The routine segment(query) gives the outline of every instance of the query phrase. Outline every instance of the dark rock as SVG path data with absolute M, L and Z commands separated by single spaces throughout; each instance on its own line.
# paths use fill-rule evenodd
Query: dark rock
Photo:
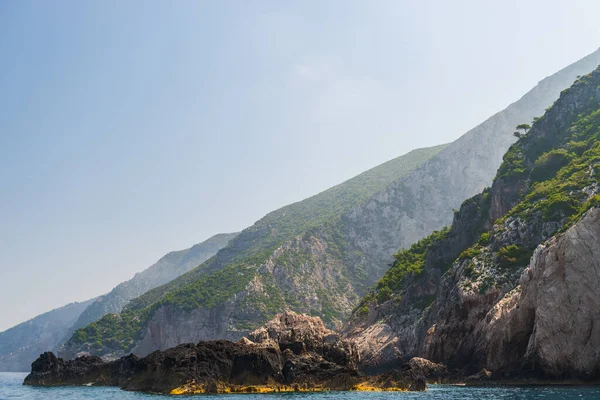
M 180 345 L 163 351 L 156 351 L 143 358 L 130 355 L 108 363 L 97 357 L 84 356 L 67 362 L 51 353 L 44 353 L 32 365 L 32 371 L 25 380 L 24 384 L 45 386 L 56 385 L 78 385 L 85 384 L 118 386 L 125 390 L 180 394 L 190 393 L 257 392 L 307 390 L 360 390 L 363 384 L 381 389 L 424 390 L 424 378 L 421 371 L 409 366 L 380 379 L 363 377 L 356 368 L 357 357 L 354 347 L 326 329 L 318 318 L 290 313 L 272 320 L 267 335 L 262 331 L 250 336 L 262 342 L 256 343 L 246 339 L 235 343 L 223 340 Z

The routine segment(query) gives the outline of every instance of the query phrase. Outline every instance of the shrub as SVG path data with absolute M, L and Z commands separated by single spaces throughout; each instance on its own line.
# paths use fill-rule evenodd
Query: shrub
M 381 304 L 391 299 L 392 291 L 389 287 L 382 287 L 378 292 L 376 296 L 377 304 Z
M 533 252 L 532 249 L 522 248 L 516 245 L 511 245 L 500 248 L 497 254 L 497 258 L 499 263 L 499 267 L 503 269 L 510 269 L 516 267 L 524 267 L 528 264 Z
M 544 181 L 553 178 L 560 169 L 568 164 L 573 157 L 573 154 L 568 152 L 566 149 L 561 148 L 559 149 L 552 150 L 541 155 L 536 161 L 531 173 L 531 178 L 533 182 Z
M 482 246 L 487 246 L 485 245 L 489 244 L 490 236 L 490 232 L 484 232 L 480 237 L 478 241 L 478 244 Z

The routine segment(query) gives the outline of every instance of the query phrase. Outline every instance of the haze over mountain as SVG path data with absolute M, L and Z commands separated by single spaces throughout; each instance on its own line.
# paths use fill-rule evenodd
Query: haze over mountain
M 0 144 L 2 195 L 0 199 L 0 303 L 19 306 L 0 308 L 0 330 L 50 309 L 103 294 L 173 249 L 189 247 L 200 237 L 241 230 L 271 211 L 310 196 L 408 151 L 450 142 L 519 97 L 543 77 L 598 47 L 597 3 L 545 1 L 511 2 L 439 2 L 435 8 L 426 2 L 278 2 L 188 2 L 175 7 L 159 2 L 148 3 L 142 11 L 136 3 L 114 1 L 104 4 L 89 2 L 3 2 L 0 6 L 0 50 L 7 61 L 0 64 Z
M 213 256 L 231 240 L 237 233 L 218 234 L 188 249 L 170 252 L 145 270 L 136 274 L 133 278 L 118 285 L 109 293 L 81 303 L 73 303 L 60 308 L 47 312 L 0 333 L 0 371 L 25 371 L 29 370 L 31 363 L 42 352 L 54 349 L 69 339 L 74 330 L 97 320 L 109 313 L 118 313 L 130 300 L 187 272 Z
M 600 62 L 600 49 L 541 81 L 531 90 L 504 110 L 494 115 L 445 148 L 415 151 L 360 175 L 320 194 L 270 213 L 250 227 L 245 229 L 212 259 L 186 274 L 133 300 L 119 315 L 109 315 L 77 331 L 61 349 L 60 354 L 69 358 L 81 352 L 113 357 L 132 352 L 141 355 L 187 342 L 217 339 L 237 340 L 282 310 L 291 310 L 321 317 L 330 326 L 339 326 L 370 288 L 386 271 L 395 251 L 408 246 L 432 231 L 448 225 L 464 198 L 480 191 L 491 182 L 506 150 L 517 139 L 513 134 L 516 125 L 543 113 L 577 77 L 594 69 Z

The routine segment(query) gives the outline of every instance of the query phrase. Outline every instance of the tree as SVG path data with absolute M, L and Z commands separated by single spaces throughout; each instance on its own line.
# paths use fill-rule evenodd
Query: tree
M 520 124 L 516 126 L 517 131 L 516 131 L 512 134 L 518 138 L 520 138 L 528 132 L 528 130 L 532 127 L 528 124 Z M 518 132 L 521 131 L 523 132 Z

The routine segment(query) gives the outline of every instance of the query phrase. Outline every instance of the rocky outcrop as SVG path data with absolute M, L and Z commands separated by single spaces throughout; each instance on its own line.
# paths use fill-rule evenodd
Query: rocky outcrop
M 286 312 L 278 315 L 262 327 L 250 333 L 248 339 L 256 343 L 277 345 L 283 351 L 289 349 L 295 354 L 301 354 L 307 352 L 315 353 L 321 356 L 326 360 L 339 365 L 343 365 L 353 369 L 357 368 L 359 358 L 356 346 L 352 343 L 343 339 L 339 334 L 325 327 L 321 319 L 291 312 Z
M 237 343 L 223 340 L 180 345 L 165 351 L 156 351 L 143 358 L 130 355 L 107 363 L 98 357 L 84 356 L 67 362 L 51 353 L 43 353 L 32 365 L 32 371 L 25 379 L 25 385 L 53 386 L 58 385 L 99 385 L 118 386 L 125 390 L 173 394 L 273 392 L 289 391 L 356 390 L 425 390 L 423 372 L 406 364 L 402 369 L 377 377 L 363 377 L 356 368 L 357 354 L 352 345 L 324 327 L 323 323 L 317 318 L 291 313 L 277 316 L 264 327 L 249 335 L 254 341 L 245 338 Z
M 481 338 L 476 348 L 487 356 L 483 364 L 499 378 L 526 375 L 549 379 L 580 379 L 587 380 L 600 379 L 600 279 L 600 209 L 589 210 L 581 221 L 562 234 L 539 246 L 534 254 L 530 265 L 523 273 L 515 291 L 504 296 L 497 306 L 490 310 L 485 319 L 488 323 L 480 326 Z

